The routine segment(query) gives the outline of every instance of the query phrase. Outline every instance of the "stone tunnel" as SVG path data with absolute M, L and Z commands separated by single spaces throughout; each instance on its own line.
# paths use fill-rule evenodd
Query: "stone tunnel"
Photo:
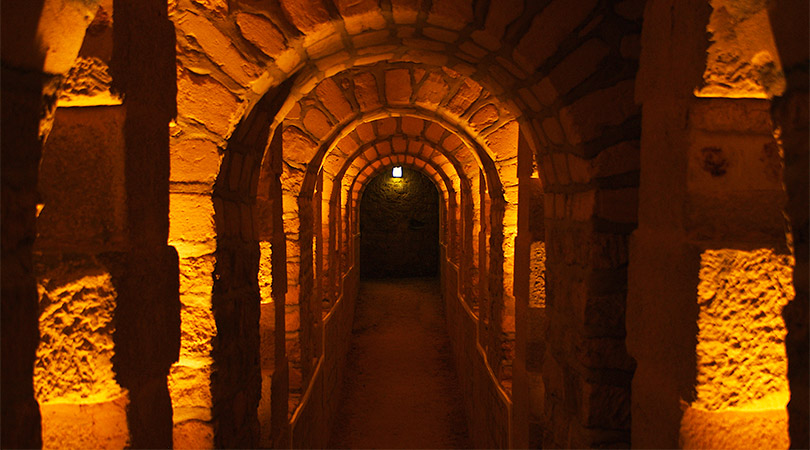
M 808 2 L 799 0 L 140 0 L 2 0 L 2 448 L 326 448 L 339 422 L 342 389 L 353 372 L 349 356 L 358 299 L 369 277 L 435 277 L 469 447 L 482 448 L 808 448 Z M 372 215 L 385 213 L 386 188 L 416 210 L 376 229 Z M 404 195 L 416 188 L 431 193 L 426 201 Z

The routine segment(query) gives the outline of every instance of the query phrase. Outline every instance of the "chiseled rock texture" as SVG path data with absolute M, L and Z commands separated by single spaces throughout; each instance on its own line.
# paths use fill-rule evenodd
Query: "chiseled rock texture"
M 360 213 L 361 246 L 360 250 L 361 276 L 370 278 L 409 277 L 435 276 L 438 272 L 439 254 L 439 198 L 435 187 L 429 179 L 420 173 L 404 167 L 402 178 L 393 178 L 391 172 L 387 170 L 370 181 L 366 186 L 361 200 Z

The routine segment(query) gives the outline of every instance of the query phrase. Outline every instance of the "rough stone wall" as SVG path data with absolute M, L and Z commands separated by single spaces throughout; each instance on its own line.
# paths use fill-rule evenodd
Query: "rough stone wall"
M 459 375 L 460 389 L 465 400 L 464 408 L 467 415 L 470 437 L 476 448 L 509 448 L 512 404 L 508 394 L 501 386 L 500 381 L 488 363 L 482 348 L 479 344 L 476 328 L 478 324 L 477 318 L 467 304 L 458 296 L 458 267 L 444 256 L 442 263 L 443 294 L 445 302 L 445 313 L 456 369 Z M 443 257 L 446 246 L 442 245 Z
M 122 448 L 129 443 L 129 430 L 127 423 L 128 392 L 116 382 L 112 361 L 114 353 L 114 331 L 113 315 L 119 293 L 112 279 L 110 263 L 116 264 L 121 255 L 91 255 L 50 253 L 46 256 L 38 254 L 36 258 L 40 301 L 40 328 L 41 336 L 34 373 L 36 395 L 42 415 L 42 430 L 43 448 L 83 447 Z
M 211 353 L 214 365 L 210 380 L 211 404 L 214 444 L 225 448 L 256 447 L 260 439 L 258 408 L 262 389 L 261 340 L 260 324 L 262 299 L 259 279 L 261 253 L 259 239 L 271 239 L 271 297 L 278 302 L 274 280 L 287 281 L 276 270 L 278 258 L 284 256 L 284 252 L 276 252 L 276 246 L 283 245 L 283 230 L 274 218 L 278 211 L 272 207 L 280 199 L 280 192 L 274 190 L 262 194 L 262 201 L 257 200 L 260 168 L 254 162 L 262 158 L 269 135 L 266 120 L 276 107 L 271 96 L 258 105 L 246 121 L 242 123 L 228 143 L 219 175 L 213 187 L 213 206 L 216 213 L 216 260 L 211 305 L 216 327 Z M 208 228 L 206 234 L 190 232 L 186 239 L 209 239 L 213 237 Z M 286 330 L 274 319 L 277 334 Z M 274 355 L 273 359 L 282 363 L 285 358 Z M 271 146 L 271 156 L 281 149 Z M 287 370 L 279 370 L 279 375 L 283 377 Z M 283 308 L 274 308 L 275 314 Z
M 323 352 L 314 367 L 313 373 L 304 389 L 301 401 L 290 421 L 290 441 L 293 448 L 323 448 L 328 441 L 337 411 L 346 360 L 350 345 L 352 322 L 354 314 L 354 304 L 359 288 L 359 273 L 355 264 L 344 276 L 342 293 L 328 315 L 324 319 L 321 338 L 325 344 Z
M 684 414 L 681 424 L 681 441 L 684 448 L 704 448 L 720 445 L 729 448 L 741 448 L 752 444 L 774 448 L 789 448 L 786 405 L 789 394 L 787 383 L 787 360 L 784 346 L 786 330 L 780 312 L 793 296 L 792 279 L 792 257 L 779 255 L 770 250 L 741 251 L 725 249 L 706 251 L 701 255 L 700 282 L 697 288 L 698 303 L 700 307 L 696 350 L 697 378 L 694 400 Z
M 212 356 L 216 365 L 211 376 L 212 416 L 215 431 L 214 440 L 216 445 L 225 448 L 254 448 L 258 445 L 259 429 L 257 411 L 261 389 L 261 374 L 259 362 L 259 334 L 260 300 L 257 283 L 259 252 L 256 243 L 247 243 L 221 238 L 218 243 L 215 275 L 218 281 L 214 286 L 212 305 L 217 327 L 217 335 L 213 342 Z
M 7 68 L 4 57 L 2 72 L 2 147 L 2 214 L 2 314 L 2 393 L 2 447 L 38 447 L 42 445 L 39 407 L 34 397 L 33 374 L 35 354 L 39 341 L 38 320 L 39 314 L 35 276 L 33 269 L 32 248 L 36 235 L 37 173 L 42 143 L 39 132 L 44 92 L 51 96 L 56 89 L 49 89 L 42 82 L 48 79 L 28 77 L 25 71 Z M 4 20 L 12 14 L 3 14 Z
M 540 84 L 548 87 L 543 104 L 550 104 L 534 122 L 542 147 L 535 160 L 543 178 L 546 253 L 546 286 L 547 348 L 542 368 L 545 390 L 544 447 L 587 447 L 630 444 L 630 382 L 635 367 L 624 349 L 624 314 L 627 273 L 628 234 L 635 228 L 638 191 L 640 116 L 634 101 L 634 79 L 637 68 L 643 2 L 626 1 L 608 5 L 584 3 L 560 25 L 576 31 L 565 35 L 550 51 L 555 54 L 540 70 L 546 75 Z
M 384 172 L 368 182 L 365 187 L 360 205 L 361 255 L 361 276 L 373 278 L 388 277 L 409 277 L 434 276 L 438 274 L 438 248 L 439 198 L 433 183 L 420 173 L 407 168 L 403 168 L 402 178 L 394 179 L 390 173 Z
M 4 447 L 40 447 L 42 443 L 40 410 L 34 397 L 33 372 L 36 349 L 39 341 L 37 292 L 32 254 L 36 233 L 38 166 L 43 145 L 50 129 L 62 74 L 67 72 L 75 59 L 96 5 L 92 2 L 62 12 L 55 8 L 46 9 L 44 0 L 22 4 L 3 3 L 2 28 L 2 166 L 2 226 L 2 266 L 0 270 L 2 289 L 2 376 L 2 430 L 0 444 Z M 49 54 L 43 54 L 41 48 L 50 48 Z M 48 32 L 37 33 L 39 27 Z
M 47 227 L 40 250 L 59 260 L 59 253 L 74 253 L 77 260 L 90 260 L 101 252 L 114 250 L 118 254 L 105 256 L 106 287 L 114 286 L 116 328 L 112 335 L 114 355 L 112 361 L 117 383 L 129 392 L 129 404 L 102 405 L 100 409 L 114 408 L 101 413 L 97 407 L 85 408 L 86 416 L 100 418 L 84 436 L 90 438 L 80 445 L 121 445 L 128 440 L 132 446 L 163 447 L 171 445 L 171 411 L 164 379 L 177 351 L 176 254 L 166 246 L 167 217 L 165 213 L 168 166 L 168 120 L 174 113 L 173 53 L 174 41 L 165 15 L 166 4 L 160 1 L 118 8 L 114 42 L 109 38 L 110 49 L 119 56 L 125 47 L 131 60 L 116 60 L 113 82 L 119 92 L 127 93 L 126 114 L 105 115 L 106 110 L 84 111 L 86 127 L 76 126 L 65 140 L 86 144 L 101 157 L 81 161 L 63 154 L 63 176 L 54 178 L 50 187 L 75 193 L 107 186 L 118 188 L 106 192 L 110 205 L 92 201 L 64 210 L 52 203 L 49 225 L 61 223 L 60 231 Z M 15 396 L 30 394 L 32 361 L 25 356 L 29 344 L 37 344 L 38 333 L 20 332 L 28 322 L 21 312 L 37 314 L 30 246 L 34 243 L 40 149 L 51 127 L 57 92 L 58 74 L 67 73 L 75 60 L 99 2 L 88 2 L 63 7 L 42 1 L 26 5 L 4 6 L 3 29 L 12 31 L 3 37 L 3 218 L 3 346 L 3 447 L 39 447 L 42 442 L 38 427 L 27 423 L 37 405 Z M 73 420 L 83 409 L 73 404 L 63 408 L 44 408 L 43 413 L 48 424 Z M 136 42 L 127 38 L 132 26 L 162 30 Z M 91 172 L 110 170 L 111 177 L 71 179 L 91 168 Z M 78 338 L 93 340 L 92 325 L 80 331 Z M 26 378 L 16 379 L 16 365 L 28 366 Z M 94 439 L 109 431 L 117 435 L 112 442 Z M 104 205 L 115 213 L 90 218 Z M 17 260 L 29 262 L 9 278 Z M 106 121 L 115 132 L 102 125 L 102 136 L 92 127 Z M 65 92 L 75 93 L 70 74 Z M 6 217 L 12 217 L 17 225 L 7 228 Z M 27 299 L 19 283 L 28 283 Z M 77 372 L 87 372 L 81 361 L 77 365 Z M 5 347 L 10 342 L 23 353 Z M 7 143 L 15 147 L 16 155 L 6 148 Z M 110 79 L 100 80 L 105 91 Z M 112 300 L 105 286 L 103 298 Z M 142 64 L 148 51 L 150 64 Z M 135 287 L 148 278 L 147 286 Z M 112 30 L 102 25 L 108 37 Z M 153 80 L 147 89 L 145 79 Z M 79 276 L 75 281 L 89 281 Z
M 777 348 L 779 338 L 752 334 L 772 328 L 778 335 L 779 319 L 775 304 L 788 301 L 783 272 L 789 270 L 782 209 L 785 199 L 778 146 L 772 137 L 768 101 L 756 98 L 698 98 L 696 88 L 702 86 L 706 69 L 717 70 L 712 44 L 701 32 L 716 25 L 711 8 L 704 2 L 650 2 L 645 15 L 644 50 L 636 88 L 643 106 L 642 173 L 639 230 L 633 235 L 627 320 L 628 344 L 638 366 L 633 382 L 633 445 L 645 447 L 692 446 L 744 447 L 750 445 L 785 446 L 784 399 L 752 409 L 744 405 L 752 398 L 767 398 L 771 388 L 786 383 L 779 379 L 779 358 L 768 352 L 771 360 L 764 369 L 759 358 L 734 359 L 732 349 L 723 358 L 709 350 L 726 341 L 724 332 L 739 326 L 736 315 L 716 312 L 755 296 L 758 301 L 743 308 L 758 317 L 746 334 L 732 333 L 740 346 L 758 345 L 757 340 L 771 339 Z M 751 373 L 744 392 L 728 393 L 725 387 L 736 382 L 713 372 Z M 743 26 L 735 39 L 746 39 L 746 30 Z M 741 262 L 761 258 L 766 265 Z M 766 276 L 757 275 L 763 267 L 770 267 Z M 731 58 L 724 70 L 738 63 Z M 714 402 L 722 397 L 731 403 Z M 723 293 L 734 292 L 726 301 Z M 730 363 L 735 369 L 722 371 Z M 770 323 L 763 329 L 755 324 Z
M 422 65 L 399 63 L 381 63 L 362 70 L 354 69 L 339 73 L 322 81 L 294 106 L 286 115 L 284 135 L 291 145 L 289 154 L 298 164 L 286 168 L 291 183 L 300 182 L 300 165 L 319 166 L 313 163 L 324 157 L 325 174 L 340 172 L 341 156 L 351 154 L 358 144 L 367 143 L 375 134 L 381 137 L 392 136 L 389 149 L 383 141 L 376 146 L 376 152 L 381 156 L 391 153 L 420 151 L 400 139 L 399 134 L 410 136 L 421 134 L 429 141 L 440 143 L 439 151 L 457 156 L 456 171 L 471 174 L 477 169 L 484 169 L 493 188 L 492 195 L 498 195 L 503 179 L 512 179 L 514 174 L 517 125 L 512 112 L 490 98 L 481 86 L 452 70 Z M 512 230 L 515 220 L 516 184 L 504 192 L 510 200 L 507 221 L 503 226 L 504 230 Z M 511 245 L 504 244 L 503 250 L 508 256 L 503 260 L 506 281 L 511 273 Z M 303 190 L 308 191 L 316 178 L 311 168 L 303 180 Z M 342 138 L 334 148 L 329 142 L 338 132 L 350 134 L 355 142 Z M 460 254 L 461 239 L 455 239 L 451 248 L 451 255 Z M 396 116 L 376 120 L 382 113 L 382 107 Z M 510 297 L 512 284 L 504 281 L 503 291 Z M 367 149 L 363 159 L 373 159 L 375 150 Z M 434 92 L 430 99 L 422 99 L 420 95 L 425 92 Z M 470 131 L 469 135 L 451 130 L 455 127 Z M 462 223 L 453 216 L 453 227 Z M 409 115 L 412 109 L 415 117 L 399 117 Z M 397 72 L 401 77 L 388 77 Z M 358 123 L 363 119 L 368 119 L 368 123 Z M 476 153 L 483 166 L 479 167 Z M 319 154 L 328 148 L 326 155 Z
M 113 315 L 124 288 L 119 276 L 126 258 L 123 252 L 129 239 L 126 186 L 124 127 L 127 111 L 123 106 L 100 107 L 58 108 L 40 165 L 39 191 L 42 205 L 37 221 L 39 231 L 35 245 L 36 272 L 40 297 L 40 341 L 34 375 L 37 399 L 43 414 L 42 427 L 43 447 L 50 448 L 97 445 L 109 448 L 128 445 L 130 437 L 126 411 L 130 394 L 118 384 L 113 367 L 116 334 Z M 76 421 L 84 409 L 107 418 L 77 435 Z M 80 420 L 87 427 L 86 417 Z
M 785 75 L 786 84 L 785 91 L 773 99 L 771 111 L 777 138 L 784 153 L 784 183 L 787 196 L 785 211 L 788 216 L 795 263 L 793 282 L 796 296 L 782 311 L 788 333 L 786 343 L 791 400 L 788 405 L 790 439 L 792 448 L 810 447 L 810 316 L 809 275 L 808 256 L 810 252 L 810 227 L 808 205 L 810 154 L 810 114 L 808 107 L 810 100 L 808 53 L 808 27 L 808 3 L 800 1 L 782 1 L 769 7 L 769 18 Z

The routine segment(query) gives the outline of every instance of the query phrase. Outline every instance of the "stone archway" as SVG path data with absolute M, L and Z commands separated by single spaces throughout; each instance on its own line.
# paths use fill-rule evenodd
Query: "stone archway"
M 408 167 L 392 166 L 400 168 L 401 172 L 396 179 L 386 170 L 365 184 L 359 208 L 360 224 L 360 268 L 361 278 L 437 277 L 439 272 L 439 196 L 432 182 L 426 177 Z

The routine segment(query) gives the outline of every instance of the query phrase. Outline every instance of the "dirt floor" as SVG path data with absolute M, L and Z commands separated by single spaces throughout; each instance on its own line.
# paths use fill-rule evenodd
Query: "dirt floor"
M 460 393 L 450 351 L 438 281 L 432 278 L 369 280 L 362 283 L 355 314 L 352 340 L 340 406 L 330 441 L 329 448 L 466 448 L 470 446 Z

